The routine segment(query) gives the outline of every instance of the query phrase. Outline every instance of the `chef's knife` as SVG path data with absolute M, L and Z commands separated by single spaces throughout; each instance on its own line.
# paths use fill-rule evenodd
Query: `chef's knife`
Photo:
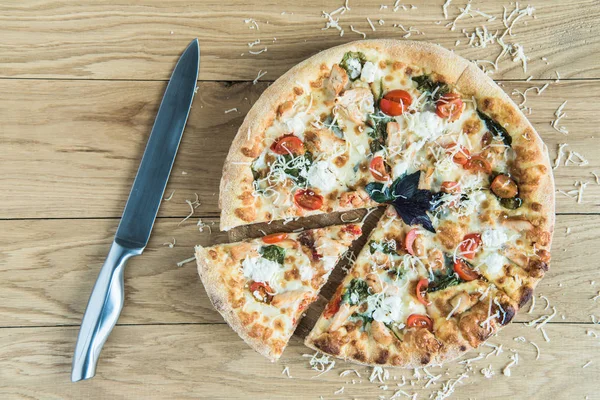
M 140 255 L 147 244 L 165 189 L 186 123 L 195 91 L 199 65 L 199 44 L 196 38 L 188 46 L 177 63 L 165 92 L 127 202 L 112 245 L 92 291 L 81 325 L 73 359 L 71 378 L 73 382 L 93 378 L 101 349 L 116 323 L 122 309 L 124 297 L 123 272 L 126 262 L 130 257 Z

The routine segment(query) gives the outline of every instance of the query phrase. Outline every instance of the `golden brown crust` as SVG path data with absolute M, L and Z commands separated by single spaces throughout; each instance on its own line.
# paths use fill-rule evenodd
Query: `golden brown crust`
M 224 165 L 220 188 L 219 204 L 221 211 L 220 229 L 226 231 L 240 225 L 256 222 L 265 222 L 252 219 L 249 211 L 242 214 L 234 212 L 241 204 L 236 195 L 252 189 L 253 176 L 249 165 L 259 154 L 265 144 L 262 142 L 264 133 L 276 117 L 280 105 L 294 96 L 293 89 L 298 81 L 309 82 L 322 77 L 323 71 L 329 72 L 333 65 L 339 62 L 347 51 L 358 51 L 373 50 L 400 63 L 420 66 L 426 71 L 436 72 L 438 79 L 454 85 L 469 63 L 466 60 L 439 46 L 424 42 L 402 41 L 390 39 L 378 39 L 352 42 L 323 51 L 293 67 L 267 88 L 246 116 L 233 141 Z M 370 205 L 366 203 L 357 209 Z M 305 214 L 323 213 L 318 211 Z

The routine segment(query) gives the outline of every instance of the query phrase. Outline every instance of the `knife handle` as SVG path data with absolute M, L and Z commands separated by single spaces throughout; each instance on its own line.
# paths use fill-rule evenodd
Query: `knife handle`
M 92 378 L 95 374 L 95 371 L 100 352 L 110 333 L 115 326 L 123 306 L 124 296 L 123 271 L 126 262 L 130 257 L 142 254 L 143 248 L 127 248 L 114 241 L 92 291 L 81 325 L 73 358 L 71 382 Z

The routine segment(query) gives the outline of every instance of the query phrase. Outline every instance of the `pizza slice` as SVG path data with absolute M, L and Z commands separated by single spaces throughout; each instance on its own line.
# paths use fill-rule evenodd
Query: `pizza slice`
M 518 308 L 517 303 L 476 271 L 462 264 L 464 254 L 458 258 L 444 247 L 434 234 L 419 226 L 409 226 L 404 224 L 393 207 L 389 207 L 382 217 L 355 261 L 354 265 L 339 287 L 305 342 L 310 347 L 335 356 L 363 364 L 418 367 L 441 363 L 454 358 L 479 345 L 512 319 Z
M 196 255 L 199 274 L 211 302 L 231 327 L 256 351 L 273 361 L 279 358 L 306 308 L 313 302 L 340 258 L 354 240 L 361 235 L 361 224 L 348 224 L 294 233 L 280 233 L 235 243 L 224 244 L 208 247 L 196 246 Z

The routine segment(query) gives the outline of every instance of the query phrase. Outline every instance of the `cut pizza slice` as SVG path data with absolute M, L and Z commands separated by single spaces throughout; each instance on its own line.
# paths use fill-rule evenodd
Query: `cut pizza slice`
M 351 269 L 306 340 L 307 346 L 335 356 L 363 364 L 418 367 L 441 363 L 457 357 L 482 343 L 512 319 L 519 307 L 516 302 L 470 267 L 458 268 L 462 258 L 458 258 L 441 243 L 436 235 L 419 226 L 409 226 L 403 223 L 393 207 L 389 207 L 370 236 Z
M 273 361 L 279 358 L 306 308 L 313 302 L 340 258 L 354 240 L 361 235 L 361 224 L 348 224 L 294 233 L 280 233 L 235 243 L 217 245 L 210 247 L 196 246 L 196 256 L 200 278 L 214 307 L 241 338 L 258 352 Z

